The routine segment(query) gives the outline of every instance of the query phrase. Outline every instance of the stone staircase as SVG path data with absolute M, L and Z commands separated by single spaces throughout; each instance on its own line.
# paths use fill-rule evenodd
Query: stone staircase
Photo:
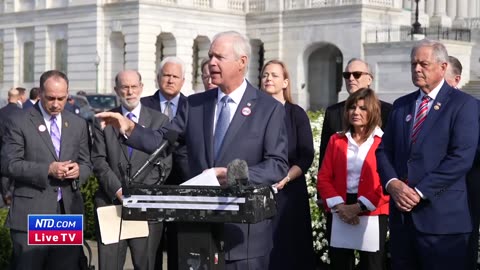
M 480 99 L 480 80 L 476 80 L 472 81 L 472 80 L 470 81 L 462 87 L 462 91 L 463 91 L 473 96 L 478 99 Z

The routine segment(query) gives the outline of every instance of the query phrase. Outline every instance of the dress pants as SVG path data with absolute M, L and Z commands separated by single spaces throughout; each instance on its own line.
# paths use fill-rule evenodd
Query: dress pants
M 80 270 L 80 259 L 83 252 L 83 246 L 64 245 L 60 246 L 38 245 L 28 245 L 28 236 L 27 232 L 10 229 L 10 234 L 13 248 L 12 252 L 11 269 L 20 270 L 63 270 L 65 269 Z M 63 199 L 57 202 L 57 214 L 65 214 L 65 208 L 63 203 Z
M 468 252 L 468 241 L 471 233 L 437 235 L 421 233 L 414 226 L 410 213 L 402 213 L 404 222 L 401 224 L 391 224 L 390 229 L 390 243 L 392 266 L 392 270 L 402 270 L 406 269 L 413 270 L 438 270 L 469 269 Z
M 229 260 L 225 262 L 225 270 L 266 270 L 268 269 L 269 261 L 269 255 L 265 256 L 257 257 L 243 260 Z
M 137 238 L 122 240 L 117 243 L 105 245 L 101 243 L 100 237 L 98 237 L 98 250 L 99 270 L 120 270 L 124 268 L 127 252 L 127 248 L 129 246 L 133 265 L 136 270 L 162 270 L 162 252 L 160 243 L 163 232 L 163 223 L 159 222 L 149 223 L 149 236 L 147 237 Z
M 379 251 L 373 252 L 359 251 L 360 261 L 357 269 L 355 266 L 355 259 L 354 250 L 334 247 L 329 247 L 330 267 L 331 270 L 351 270 L 355 269 L 360 270 L 386 270 L 386 255 L 385 246 L 388 227 L 388 215 L 379 215 L 379 230 L 380 244 Z M 327 213 L 327 239 L 330 239 L 332 226 L 332 213 Z M 347 194 L 347 204 L 352 204 L 357 203 L 357 194 Z

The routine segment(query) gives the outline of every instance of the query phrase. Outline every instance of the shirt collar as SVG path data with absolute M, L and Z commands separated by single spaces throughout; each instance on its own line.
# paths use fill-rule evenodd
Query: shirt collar
M 45 122 L 49 122 L 52 116 L 44 110 L 43 106 L 40 100 L 39 99 L 38 103 L 41 113 L 45 121 Z M 57 123 L 61 123 L 62 122 L 62 118 L 61 113 L 56 116 L 56 121 Z
M 381 128 L 377 126 L 372 133 L 368 138 L 372 138 L 376 136 L 380 138 L 382 137 L 384 133 Z M 351 133 L 351 132 L 349 129 L 345 134 L 349 139 L 353 139 Z
M 141 103 L 139 101 L 139 103 L 132 111 L 128 111 L 124 106 L 121 106 L 122 113 L 126 118 L 127 116 L 127 114 L 131 112 L 132 113 L 134 114 L 136 119 L 138 120 L 140 116 L 141 107 Z
M 228 95 L 233 101 L 234 103 L 238 105 L 240 102 L 246 90 L 247 84 L 245 79 L 244 79 L 241 85 L 233 91 Z M 221 100 L 226 94 L 219 89 L 221 88 L 218 88 L 217 101 L 217 103 L 221 101 Z
M 445 82 L 445 81 L 443 78 L 442 81 L 427 95 L 432 99 L 430 100 L 435 100 L 440 90 Z M 426 94 L 421 90 L 420 91 L 419 100 L 421 100 Z
M 176 96 L 171 99 L 170 102 L 175 106 L 177 106 L 180 98 L 180 91 Z M 167 100 L 163 95 L 160 90 L 159 92 L 159 96 L 160 102 L 161 104 L 167 101 Z

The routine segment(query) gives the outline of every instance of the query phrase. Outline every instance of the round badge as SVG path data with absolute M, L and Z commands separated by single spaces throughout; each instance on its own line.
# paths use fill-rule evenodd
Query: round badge
M 42 124 L 42 125 L 39 126 L 38 129 L 40 132 L 45 132 L 46 130 L 46 126 Z
M 405 121 L 407 122 L 411 121 L 412 117 L 411 113 L 410 115 L 409 113 L 406 117 Z
M 434 110 L 439 110 L 440 108 L 440 106 L 438 104 L 434 106 Z
M 241 113 L 242 111 L 242 115 L 247 116 L 249 116 L 251 113 L 251 109 L 248 107 L 243 107 Z

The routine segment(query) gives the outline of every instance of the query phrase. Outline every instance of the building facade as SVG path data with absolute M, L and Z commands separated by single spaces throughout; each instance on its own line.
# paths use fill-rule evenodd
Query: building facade
M 124 69 L 137 69 L 142 74 L 144 85 L 144 96 L 156 91 L 156 71 L 161 60 L 167 56 L 178 56 L 186 62 L 186 80 L 182 92 L 188 95 L 202 90 L 199 62 L 206 56 L 213 36 L 220 31 L 235 30 L 244 33 L 250 38 L 253 52 L 249 67 L 248 80 L 258 86 L 261 65 L 271 59 L 280 59 L 286 62 L 291 74 L 293 97 L 305 110 L 325 107 L 346 97 L 341 75 L 347 61 L 354 57 L 364 58 L 372 65 L 375 81 L 373 87 L 383 99 L 391 101 L 400 95 L 413 90 L 409 74 L 409 50 L 412 44 L 411 26 L 415 19 L 416 0 L 0 0 L 0 94 L 3 98 L 11 86 L 35 87 L 42 72 L 49 69 L 60 69 L 69 75 L 71 92 L 82 90 L 89 92 L 110 93 L 113 89 L 113 80 L 116 73 Z M 480 80 L 480 33 L 480 3 L 476 0 L 420 0 L 418 6 L 418 18 L 427 37 L 444 41 L 452 55 L 459 57 L 464 65 L 464 83 L 473 80 Z

